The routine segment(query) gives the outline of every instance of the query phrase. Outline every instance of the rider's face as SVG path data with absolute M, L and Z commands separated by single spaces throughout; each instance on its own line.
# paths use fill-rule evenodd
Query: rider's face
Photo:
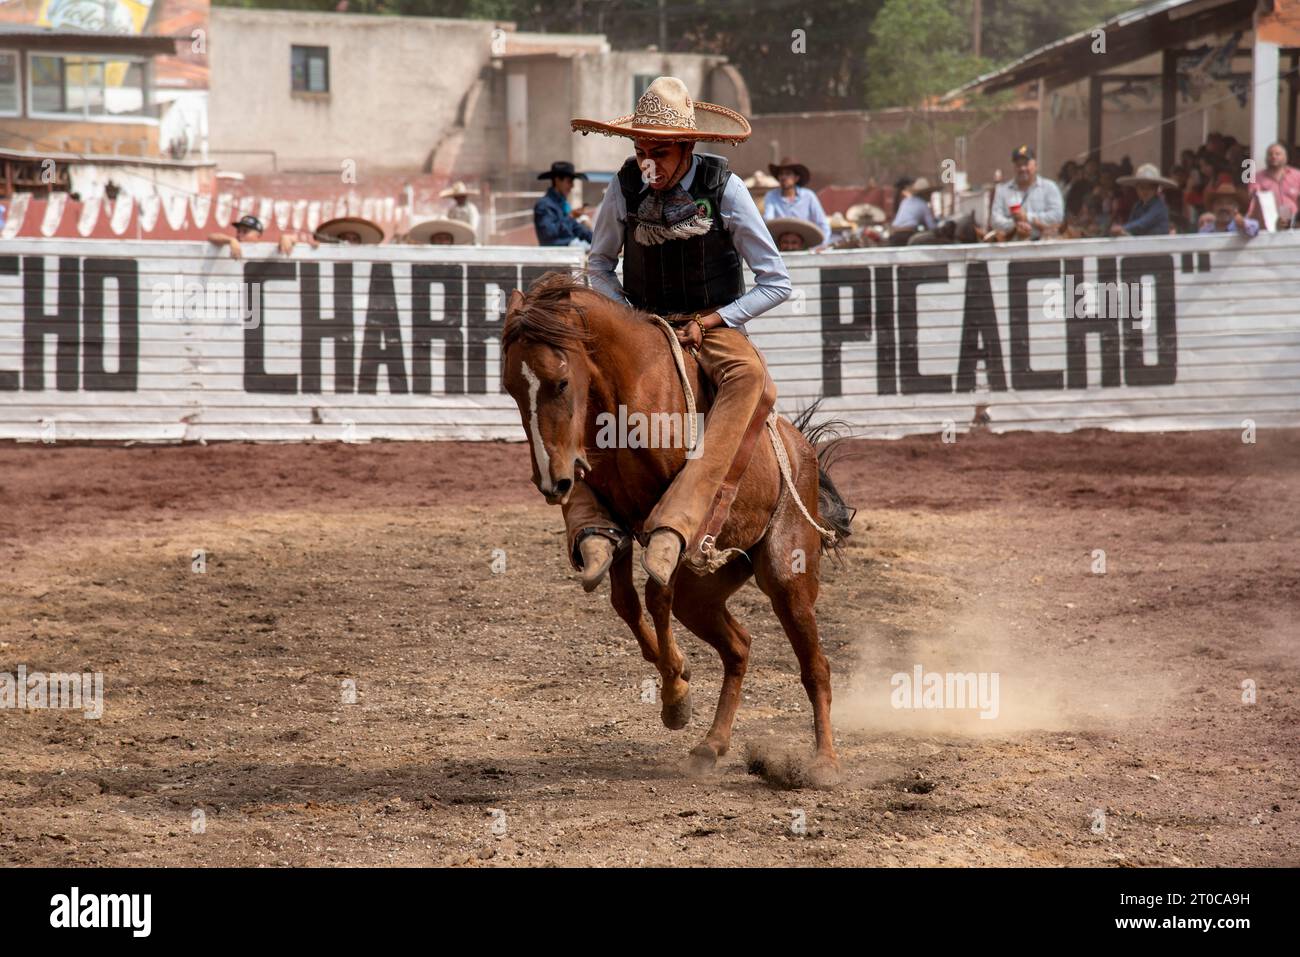
M 664 190 L 675 184 L 684 173 L 690 154 L 690 144 L 682 143 L 667 143 L 637 139 L 634 144 L 636 158 L 643 174 L 643 181 L 655 190 Z

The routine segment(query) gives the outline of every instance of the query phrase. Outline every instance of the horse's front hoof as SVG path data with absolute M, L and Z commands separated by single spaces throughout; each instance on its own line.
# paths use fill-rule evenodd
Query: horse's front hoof
M 691 750 L 688 756 L 685 767 L 688 775 L 695 777 L 700 777 L 708 775 L 716 769 L 718 755 L 712 747 L 706 743 L 701 743 Z
M 681 730 L 688 725 L 693 712 L 692 692 L 688 689 L 686 695 L 677 702 L 671 704 L 665 701 L 662 706 L 661 713 L 661 718 L 665 727 L 671 730 Z
M 808 782 L 811 787 L 819 789 L 830 789 L 839 785 L 844 778 L 837 759 L 815 758 L 808 770 Z

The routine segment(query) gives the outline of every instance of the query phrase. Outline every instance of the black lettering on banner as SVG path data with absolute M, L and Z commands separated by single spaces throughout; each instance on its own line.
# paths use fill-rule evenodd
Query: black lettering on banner
M 1134 386 L 1171 385 L 1177 380 L 1177 331 L 1174 269 L 1172 255 L 1144 255 L 1124 257 L 1121 262 L 1121 281 L 1126 284 L 1139 284 L 1143 276 L 1153 276 L 1155 280 L 1155 302 L 1157 361 L 1155 365 L 1146 365 L 1143 354 L 1143 342 L 1142 317 L 1140 313 L 1135 317 L 1131 314 L 1124 324 L 1124 376 L 1126 385 Z
M 956 386 L 956 392 L 973 392 L 976 387 L 976 372 L 979 364 L 984 363 L 990 391 L 1006 391 L 1007 384 L 997 315 L 993 300 L 988 264 L 982 261 L 972 261 L 967 266 L 959 363 Z
M 138 264 L 133 258 L 86 258 L 83 263 L 83 293 L 84 389 L 92 391 L 133 391 L 137 389 L 139 354 L 139 303 Z M 107 373 L 104 360 L 105 284 L 110 279 L 115 282 L 117 295 L 118 339 L 117 372 Z
M 898 302 L 897 311 L 899 342 L 899 375 L 902 394 L 949 393 L 953 392 L 953 377 L 949 374 L 921 374 L 919 370 L 918 319 L 916 291 L 919 285 L 948 282 L 948 263 L 901 266 L 898 271 Z
M 20 380 L 19 373 L 15 370 L 0 370 L 0 391 L 17 391 L 20 386 Z M 19 275 L 19 260 L 17 256 L 0 256 L 0 275 Z
M 1078 299 L 1063 302 L 1065 313 L 1067 368 L 1067 388 L 1086 388 L 1088 383 L 1087 364 L 1087 335 L 1099 334 L 1101 361 L 1101 386 L 1106 387 L 1119 387 L 1121 383 L 1118 316 L 1111 310 L 1112 302 L 1106 291 L 1116 289 L 1116 261 L 1114 257 L 1098 259 L 1097 305 L 1099 316 L 1079 316 L 1075 308 Z M 1072 277 L 1076 291 L 1084 285 L 1083 259 L 1066 259 L 1064 263 L 1064 277 Z
M 351 263 L 333 262 L 333 315 L 323 319 L 320 279 L 320 262 L 302 262 L 299 269 L 300 301 L 302 392 L 318 394 L 322 391 L 321 357 L 323 339 L 333 339 L 334 394 L 350 394 L 355 391 L 354 370 L 354 325 Z
M 896 346 L 895 323 L 894 271 L 892 266 L 875 267 L 874 274 L 874 331 L 877 347 L 877 392 L 881 395 L 892 395 L 898 392 L 897 350 Z
M 45 256 L 23 256 L 24 330 L 23 391 L 44 391 L 44 370 L 45 336 L 57 336 L 56 365 L 56 388 L 60 391 L 77 391 L 79 386 L 79 339 L 80 287 L 79 262 L 76 257 L 59 257 L 57 306 L 53 314 L 45 313 Z
M 371 264 L 367 312 L 365 321 L 359 374 L 358 391 L 363 394 L 376 394 L 379 367 L 383 365 L 387 368 L 388 390 L 391 394 L 405 394 L 409 392 L 391 262 L 376 262 Z
M 517 266 L 469 265 L 467 271 L 466 313 L 467 325 L 467 391 L 472 394 L 487 394 L 487 342 L 500 339 L 506 301 L 510 291 L 516 288 L 519 273 Z M 489 299 L 487 291 L 489 285 L 495 285 L 499 294 Z
M 258 321 L 244 324 L 244 370 L 243 379 L 245 392 L 258 393 L 296 394 L 298 390 L 298 375 L 293 373 L 267 373 L 265 366 L 265 285 L 272 281 L 297 281 L 296 263 L 289 261 L 261 260 L 246 262 L 243 269 L 245 314 L 255 317 Z M 256 295 L 256 304 L 251 300 Z
M 443 341 L 444 394 L 461 394 L 465 393 L 464 336 L 462 329 L 464 300 L 464 264 L 415 263 L 412 268 L 412 364 L 413 391 L 418 394 L 432 394 L 431 342 L 436 339 Z M 441 318 L 434 320 L 432 309 L 432 287 L 436 284 L 443 290 L 443 308 Z
M 870 341 L 872 328 L 871 291 L 871 271 L 869 267 L 844 267 L 819 270 L 822 341 L 822 358 L 823 396 L 843 396 L 842 375 L 842 343 L 855 340 Z M 851 315 L 847 323 L 841 316 L 841 289 L 846 287 L 851 290 Z
M 1049 389 L 1063 389 L 1064 371 L 1036 371 L 1032 369 L 1028 304 L 1028 284 L 1035 280 L 1061 279 L 1061 265 L 1059 260 L 1020 261 L 1012 260 L 1008 267 L 1011 351 L 1012 388 L 1016 390 Z

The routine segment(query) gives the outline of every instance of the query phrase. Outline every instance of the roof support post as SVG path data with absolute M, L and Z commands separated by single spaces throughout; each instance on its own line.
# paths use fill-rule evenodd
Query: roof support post
M 1176 116 L 1177 94 L 1177 69 L 1179 50 L 1165 49 L 1162 54 L 1161 139 L 1161 171 L 1168 175 L 1176 161 L 1176 139 L 1177 125 Z

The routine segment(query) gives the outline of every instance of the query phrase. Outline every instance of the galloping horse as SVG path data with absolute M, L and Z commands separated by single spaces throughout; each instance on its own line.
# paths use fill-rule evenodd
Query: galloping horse
M 725 672 L 712 728 L 690 753 L 689 766 L 694 773 L 711 769 L 727 751 L 749 657 L 750 635 L 728 610 L 725 602 L 752 575 L 769 599 L 795 651 L 814 716 L 815 752 L 807 773 L 812 784 L 827 787 L 839 779 L 839 762 L 832 742 L 830 669 L 820 646 L 814 608 L 823 538 L 793 501 L 796 494 L 809 514 L 830 525 L 841 538 L 847 536 L 852 515 L 821 468 L 815 448 L 802 431 L 811 416 L 802 416 L 799 429 L 781 418 L 777 427 L 786 451 L 794 488 L 785 488 L 775 452 L 767 436 L 760 437 L 716 546 L 745 551 L 711 574 L 701 575 L 680 567 L 666 588 L 648 578 L 645 597 L 653 628 L 647 626 L 633 581 L 631 548 L 620 549 L 610 569 L 611 604 L 633 631 L 645 659 L 656 666 L 662 678 L 662 721 L 670 730 L 685 728 L 692 711 L 689 668 L 673 637 L 670 615 L 718 651 Z M 655 317 L 615 302 L 561 272 L 542 275 L 525 294 L 515 289 L 509 301 L 502 337 L 504 385 L 518 404 L 531 452 L 533 482 L 552 505 L 565 503 L 577 478 L 588 483 L 624 527 L 644 536 L 641 525 L 686 459 L 685 447 L 596 449 L 597 415 L 608 413 L 686 414 L 683 386 L 666 336 Z M 685 358 L 686 377 L 704 409 L 704 379 L 693 359 Z

